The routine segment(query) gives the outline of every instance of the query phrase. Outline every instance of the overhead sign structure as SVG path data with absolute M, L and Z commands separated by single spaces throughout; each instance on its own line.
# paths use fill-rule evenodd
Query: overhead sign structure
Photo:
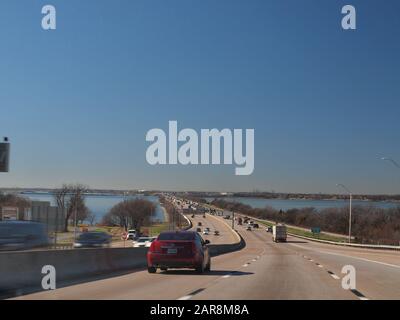
M 2 141 L 0 144 L 0 172 L 8 172 L 9 170 L 9 166 L 10 148 L 10 144 L 7 142 L 3 143 Z

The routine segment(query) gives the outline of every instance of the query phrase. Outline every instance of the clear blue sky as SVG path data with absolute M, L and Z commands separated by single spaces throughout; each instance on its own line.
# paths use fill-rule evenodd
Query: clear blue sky
M 344 1 L 190 0 L 148 1 L 128 0 L 42 1 L 2 0 L 0 4 L 0 136 L 9 136 L 12 142 L 11 173 L 0 175 L 0 187 L 54 187 L 66 182 L 81 182 L 97 188 L 127 188 L 191 190 L 244 191 L 338 192 L 335 183 L 343 183 L 358 193 L 400 193 L 400 170 L 380 160 L 380 156 L 390 156 L 400 161 L 400 34 L 400 1 Z M 167 130 L 168 120 L 177 120 L 181 128 L 252 128 L 256 129 L 255 170 L 252 176 L 236 177 L 232 166 L 149 166 L 145 159 L 146 144 L 145 135 L 149 129 L 159 127 Z M 57 8 L 57 30 L 49 32 L 41 30 L 41 7 L 51 3 Z M 357 8 L 357 31 L 341 30 L 341 7 L 349 2 Z

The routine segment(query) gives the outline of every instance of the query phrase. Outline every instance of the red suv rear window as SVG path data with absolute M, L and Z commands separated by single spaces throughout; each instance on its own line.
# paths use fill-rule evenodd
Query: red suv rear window
M 190 241 L 195 240 L 195 235 L 194 233 L 184 232 L 177 232 L 173 233 L 163 233 L 159 235 L 158 240 L 161 241 Z

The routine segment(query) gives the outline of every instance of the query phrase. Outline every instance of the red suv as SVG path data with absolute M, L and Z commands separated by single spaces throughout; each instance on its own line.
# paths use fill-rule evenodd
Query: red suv
M 210 271 L 211 265 L 211 259 L 209 253 L 208 244 L 210 243 L 208 240 L 204 241 L 199 234 L 193 231 L 179 231 L 175 232 L 164 232 L 159 235 L 157 239 L 153 241 L 147 254 L 148 272 L 151 273 L 156 273 L 158 267 L 165 272 L 169 268 L 194 268 L 198 273 L 202 273 L 205 271 Z

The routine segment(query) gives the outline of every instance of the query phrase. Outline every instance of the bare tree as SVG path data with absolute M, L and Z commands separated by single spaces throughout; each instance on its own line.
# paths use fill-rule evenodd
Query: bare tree
M 18 207 L 20 213 L 19 218 L 19 219 L 23 219 L 24 218 L 23 214 L 26 208 L 30 208 L 31 206 L 31 201 L 28 199 L 24 197 L 16 195 L 0 193 L 0 212 L 2 207 L 7 206 Z
M 91 226 L 93 226 L 95 222 L 96 218 L 96 217 L 93 213 L 89 213 L 86 219 Z
M 54 197 L 58 207 L 66 212 L 64 227 L 64 231 L 67 232 L 69 220 L 74 217 L 76 211 L 77 221 L 82 221 L 86 219 L 89 213 L 89 211 L 85 204 L 84 194 L 88 191 L 88 187 L 81 184 L 74 184 L 76 185 L 68 184 L 64 184 L 61 188 L 56 190 L 54 193 Z
M 109 212 L 103 220 L 103 223 L 120 226 L 127 230 L 131 228 L 139 231 L 142 226 L 149 224 L 152 215 L 154 214 L 156 206 L 151 202 L 146 200 L 140 199 L 136 199 L 134 200 L 129 200 L 121 202 L 114 206 Z

